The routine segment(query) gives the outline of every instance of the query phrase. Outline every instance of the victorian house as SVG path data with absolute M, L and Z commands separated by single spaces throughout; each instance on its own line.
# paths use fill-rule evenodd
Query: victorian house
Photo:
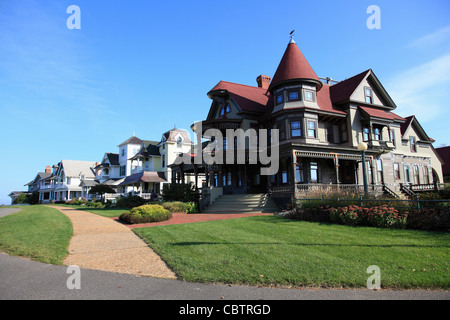
M 211 141 L 215 139 L 204 134 L 207 130 L 213 128 L 221 130 L 225 138 L 227 129 L 266 129 L 269 149 L 272 129 L 279 129 L 279 170 L 275 175 L 265 176 L 260 175 L 261 164 L 252 164 L 248 161 L 244 164 L 203 164 L 208 186 L 221 194 L 250 193 L 270 193 L 274 196 L 288 197 L 314 190 L 347 190 L 362 191 L 363 182 L 362 152 L 357 147 L 365 145 L 365 161 L 370 192 L 384 192 L 396 197 L 402 192 L 414 192 L 438 187 L 442 179 L 441 161 L 432 144 L 434 140 L 429 137 L 414 116 L 406 117 L 395 114 L 396 105 L 371 68 L 341 82 L 325 78 L 319 78 L 292 38 L 291 39 L 273 77 L 262 75 L 257 78 L 257 87 L 224 81 L 220 81 L 207 95 L 212 101 L 206 120 L 191 126 L 194 131 L 201 123 L 203 138 Z M 234 141 L 224 141 L 223 150 Z

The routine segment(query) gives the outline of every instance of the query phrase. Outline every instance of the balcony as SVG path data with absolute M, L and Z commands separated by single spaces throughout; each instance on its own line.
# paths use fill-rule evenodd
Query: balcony
M 143 172 L 147 172 L 152 171 L 150 167 L 144 167 L 136 166 L 132 166 L 131 170 L 131 174 L 135 174 Z

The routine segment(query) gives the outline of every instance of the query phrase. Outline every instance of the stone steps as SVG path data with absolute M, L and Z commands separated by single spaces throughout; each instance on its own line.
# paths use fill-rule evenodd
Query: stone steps
M 278 209 L 275 203 L 267 194 L 243 194 L 241 195 L 223 195 L 219 197 L 208 207 L 201 212 L 203 213 L 271 213 L 275 213 Z

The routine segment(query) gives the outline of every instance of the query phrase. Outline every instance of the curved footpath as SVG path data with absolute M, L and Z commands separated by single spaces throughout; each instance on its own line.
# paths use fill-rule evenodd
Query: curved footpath
M 161 278 L 176 279 L 176 275 L 156 253 L 141 239 L 129 228 L 108 218 L 84 211 L 63 207 L 51 206 L 68 216 L 72 222 L 74 233 L 69 245 L 69 254 L 63 263 L 67 265 L 75 265 L 81 268 L 114 272 L 134 275 L 139 276 L 147 276 Z

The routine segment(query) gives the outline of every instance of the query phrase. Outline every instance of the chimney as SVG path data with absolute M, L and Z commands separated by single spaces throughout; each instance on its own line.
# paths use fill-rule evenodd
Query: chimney
M 256 80 L 258 84 L 258 87 L 262 88 L 267 90 L 269 87 L 271 80 L 272 79 L 268 76 L 264 75 L 259 75 Z
M 46 166 L 45 171 L 45 173 L 51 173 L 51 167 L 50 166 Z

